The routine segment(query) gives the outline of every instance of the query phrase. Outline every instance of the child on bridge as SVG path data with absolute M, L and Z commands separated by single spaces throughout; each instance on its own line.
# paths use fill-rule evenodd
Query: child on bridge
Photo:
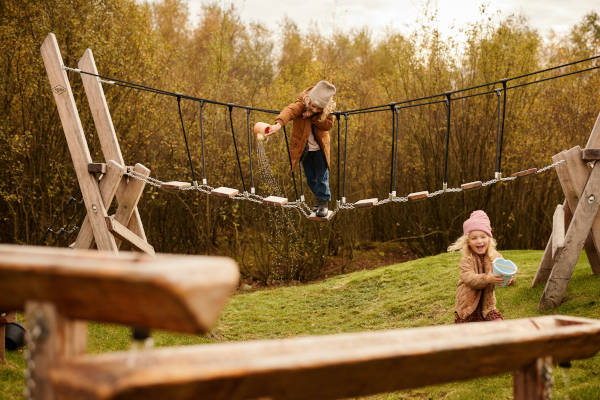
M 460 270 L 460 278 L 456 289 L 455 310 L 455 323 L 502 320 L 502 314 L 496 308 L 495 286 L 504 282 L 502 275 L 493 275 L 492 270 L 492 259 L 503 257 L 496 251 L 496 242 L 492 235 L 492 230 L 489 218 L 483 210 L 475 210 L 463 224 L 463 235 L 448 247 L 448 251 L 462 250 L 462 257 L 459 264 Z M 507 284 L 512 284 L 514 277 Z
M 278 131 L 292 119 L 293 127 L 290 142 L 290 153 L 292 161 L 292 170 L 301 161 L 304 168 L 307 184 L 316 197 L 316 205 L 312 208 L 317 217 L 328 217 L 328 203 L 331 197 L 329 183 L 330 147 L 329 130 L 333 127 L 334 117 L 332 113 L 335 109 L 335 103 L 332 98 L 336 92 L 334 85 L 322 79 L 313 87 L 307 88 L 297 97 L 296 101 L 285 107 L 276 118 L 276 123 L 264 134 L 268 136 Z

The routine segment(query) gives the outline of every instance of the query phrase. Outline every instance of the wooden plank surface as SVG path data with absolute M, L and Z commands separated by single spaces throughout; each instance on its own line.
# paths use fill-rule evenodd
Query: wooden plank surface
M 576 263 L 583 248 L 587 237 L 594 221 L 600 205 L 600 165 L 593 169 L 575 210 L 573 214 L 573 218 L 565 236 L 565 241 L 563 249 L 557 253 L 554 262 L 554 266 L 543 293 L 538 306 L 541 310 L 556 307 L 560 305 L 565 293 Z
M 158 255 L 155 259 L 140 253 L 121 252 L 117 255 L 107 254 L 91 250 L 78 250 L 24 246 L 0 245 L 0 303 L 0 309 L 22 310 L 26 300 L 53 302 L 64 317 L 111 322 L 138 326 L 194 333 L 206 331 L 211 327 L 227 299 L 238 284 L 239 274 L 235 262 L 228 258 L 220 257 Z
M 103 89 L 99 78 L 91 75 L 81 74 L 81 77 L 88 102 L 97 131 L 105 161 L 114 160 L 122 165 L 126 165 L 122 155 L 115 129 L 112 120 Z M 98 72 L 91 49 L 87 49 L 79 61 L 78 66 L 81 70 L 97 74 Z M 145 233 L 137 207 L 133 211 L 132 217 L 127 225 L 129 229 L 146 241 L 147 241 Z M 123 180 L 116 193 L 117 201 L 120 203 L 127 185 L 127 181 Z
M 427 191 L 422 191 L 418 192 L 411 193 L 408 195 L 408 199 L 412 201 L 420 200 L 422 199 L 426 199 L 428 196 L 429 192 Z
M 534 174 L 537 172 L 537 168 L 530 168 L 530 169 L 519 171 L 515 173 L 511 174 L 511 177 L 522 177 Z
M 555 210 L 553 217 L 552 243 L 552 257 L 554 258 L 558 249 L 562 249 L 564 247 L 565 233 L 565 217 L 564 210 L 562 205 L 558 205 Z
M 194 399 L 229 400 L 262 398 L 306 400 L 346 398 L 514 371 L 532 363 L 541 357 L 552 356 L 556 361 L 591 357 L 600 350 L 600 321 L 558 316 L 542 316 L 537 318 L 393 330 L 246 342 L 239 342 L 155 349 L 136 352 L 108 353 L 96 356 L 84 356 L 61 364 L 51 370 L 50 374 L 58 399 Z
M 219 197 L 225 197 L 229 198 L 233 197 L 239 193 L 239 190 L 231 188 L 223 187 L 214 188 L 211 192 L 212 195 L 215 195 Z
M 273 196 L 269 196 L 263 199 L 263 203 L 271 205 L 282 206 L 288 203 L 288 199 L 283 197 Z
M 587 149 L 587 148 L 582 150 L 582 160 L 585 161 L 593 161 L 600 160 L 600 149 L 596 148 L 592 149 Z
M 161 188 L 171 190 L 180 190 L 182 189 L 191 187 L 191 183 L 190 182 L 170 181 L 168 182 L 161 183 Z
M 461 188 L 464 190 L 469 190 L 476 189 L 482 187 L 482 182 L 480 181 L 476 181 L 472 182 L 461 184 Z
M 378 198 L 370 198 L 368 199 L 363 199 L 358 201 L 354 203 L 354 206 L 357 208 L 362 208 L 371 207 L 375 206 L 378 202 Z
M 334 213 L 332 210 L 328 210 L 328 212 L 326 216 L 324 217 L 320 217 L 316 215 L 316 212 L 311 212 L 308 217 L 308 219 L 314 221 L 325 222 L 329 221 L 333 217 Z
M 121 240 L 125 241 L 129 244 L 134 248 L 147 254 L 154 257 L 155 253 L 154 248 L 145 241 L 119 222 L 115 216 L 107 216 L 106 219 L 107 227 L 115 236 Z
M 117 247 L 113 236 L 107 229 L 104 219 L 107 215 L 95 177 L 87 171 L 87 167 L 92 161 L 69 81 L 66 72 L 63 68 L 63 62 L 55 35 L 51 32 L 44 41 L 41 47 L 42 56 L 56 104 L 76 173 L 79 184 L 98 249 L 102 251 L 117 252 Z

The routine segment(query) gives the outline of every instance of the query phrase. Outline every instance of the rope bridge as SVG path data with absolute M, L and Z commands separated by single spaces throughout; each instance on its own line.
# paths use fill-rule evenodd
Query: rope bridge
M 528 168 L 504 178 L 502 172 L 502 156 L 506 110 L 507 94 L 509 90 L 598 69 L 600 64 L 574 71 L 521 83 L 509 84 L 514 81 L 582 63 L 599 59 L 600 55 L 591 57 L 537 71 L 461 89 L 369 107 L 334 112 L 337 122 L 337 196 L 335 208 L 327 219 L 331 218 L 341 210 L 378 206 L 390 203 L 402 203 L 435 197 L 447 193 L 454 193 L 489 186 L 499 182 L 509 182 L 525 176 L 542 173 L 557 166 L 561 161 L 539 168 Z M 164 181 L 141 174 L 128 167 L 124 174 L 155 187 L 163 189 L 176 189 L 184 191 L 198 191 L 203 193 L 263 204 L 276 204 L 288 209 L 296 209 L 307 218 L 323 220 L 311 217 L 311 210 L 304 198 L 301 175 L 300 180 L 301 191 L 299 196 L 292 166 L 287 132 L 284 126 L 284 134 L 296 200 L 290 202 L 285 198 L 273 196 L 264 197 L 257 194 L 255 190 L 251 140 L 250 114 L 254 111 L 277 115 L 279 111 L 216 101 L 150 87 L 145 85 L 118 79 L 62 65 L 62 69 L 96 77 L 102 83 L 139 90 L 176 98 L 180 122 L 188 159 L 192 182 Z M 399 110 L 443 103 L 446 107 L 446 125 L 443 180 L 441 189 L 433 192 L 423 191 L 411 193 L 403 197 L 397 196 L 396 180 L 398 164 Z M 457 101 L 492 94 L 496 96 L 497 101 L 496 112 L 497 116 L 496 135 L 495 168 L 494 179 L 464 183 L 458 187 L 449 187 L 447 182 L 449 145 L 451 130 L 452 104 Z M 348 120 L 352 115 L 391 111 L 392 121 L 392 146 L 391 150 L 389 196 L 384 199 L 365 199 L 349 204 L 345 197 L 348 131 Z M 208 185 L 206 174 L 206 157 L 203 122 L 203 113 L 205 104 L 212 104 L 226 107 L 240 177 L 243 191 L 224 187 L 215 187 Z M 182 100 L 197 102 L 199 106 L 199 118 L 201 145 L 202 183 L 198 183 L 191 154 L 181 106 Z M 246 111 L 246 123 L 250 174 L 249 191 L 243 173 L 238 145 L 234 128 L 232 113 L 234 109 L 242 109 Z M 342 145 L 341 138 L 341 122 L 342 116 L 344 128 Z

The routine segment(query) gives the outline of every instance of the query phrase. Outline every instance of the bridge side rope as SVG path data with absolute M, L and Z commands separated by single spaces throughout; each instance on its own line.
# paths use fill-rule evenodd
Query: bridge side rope
M 489 94 L 497 94 L 497 120 L 495 170 L 495 178 L 486 182 L 470 182 L 478 184 L 467 189 L 487 186 L 500 182 L 512 181 L 521 176 L 541 173 L 557 165 L 562 161 L 549 165 L 538 170 L 534 168 L 520 172 L 515 176 L 502 178 L 501 165 L 506 109 L 507 91 L 512 89 L 593 70 L 600 68 L 600 65 L 518 84 L 508 87 L 507 82 L 600 58 L 600 55 L 595 56 L 548 68 L 467 88 L 376 106 L 333 112 L 337 119 L 338 141 L 337 200 L 334 215 L 341 209 L 353 209 L 355 204 L 347 204 L 345 195 L 346 179 L 348 128 L 348 119 L 350 115 L 383 111 L 392 109 L 392 150 L 390 172 L 390 193 L 387 199 L 380 200 L 373 205 L 377 206 L 392 202 L 405 202 L 412 200 L 410 195 L 403 197 L 396 197 L 396 180 L 398 159 L 399 109 L 427 106 L 432 104 L 445 103 L 447 113 L 443 180 L 442 189 L 431 193 L 426 191 L 418 192 L 420 198 L 431 198 L 446 192 L 461 192 L 465 183 L 458 188 L 448 188 L 447 178 L 449 145 L 451 128 L 451 105 L 453 101 Z M 215 101 L 154 88 L 140 84 L 112 78 L 74 68 L 63 66 L 64 70 L 95 76 L 103 83 L 175 97 L 178 103 L 178 109 L 193 182 L 192 186 L 181 190 L 196 190 L 208 194 L 214 188 L 207 184 L 206 173 L 204 139 L 202 119 L 203 105 L 208 103 L 227 107 L 231 131 L 238 167 L 243 188 L 243 193 L 232 197 L 237 200 L 244 199 L 258 203 L 265 199 L 255 193 L 252 163 L 250 132 L 250 112 L 255 111 L 278 114 L 278 111 Z M 202 185 L 197 184 L 180 104 L 182 99 L 200 102 L 200 124 L 203 171 Z M 232 112 L 233 108 L 246 109 L 246 118 L 251 181 L 251 193 L 247 192 L 234 130 Z M 304 199 L 302 178 L 300 180 L 301 194 L 299 199 L 293 170 L 291 170 L 297 200 L 284 205 L 285 208 L 297 208 L 306 218 L 311 211 Z M 340 135 L 340 115 L 344 116 L 345 127 L 344 131 L 343 176 L 340 183 Z M 128 169 L 127 175 L 146 182 L 152 186 L 161 187 L 164 182 L 154 178 L 141 176 L 131 169 Z M 491 90 L 453 97 L 451 95 L 489 87 L 493 86 Z M 285 126 L 284 133 L 291 167 L 291 159 Z M 298 172 L 302 173 L 302 168 L 300 163 Z M 502 88 L 495 88 L 499 83 Z M 502 108 L 500 96 L 503 100 Z

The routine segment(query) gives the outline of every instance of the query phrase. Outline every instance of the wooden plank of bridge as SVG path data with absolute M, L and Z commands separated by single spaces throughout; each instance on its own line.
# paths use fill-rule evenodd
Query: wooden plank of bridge
M 103 354 L 98 356 L 81 356 L 58 365 L 49 371 L 57 399 L 112 399 L 171 398 L 181 400 L 204 398 L 233 400 L 254 398 L 295 399 L 331 399 L 361 396 L 520 370 L 536 362 L 541 357 L 551 357 L 557 361 L 591 357 L 600 350 L 600 321 L 557 316 L 544 316 L 533 318 L 485 323 L 453 325 L 270 340 L 176 347 L 140 351 L 133 354 L 125 352 Z M 522 383 L 518 375 L 515 387 L 528 386 L 532 383 L 528 373 Z
M 571 277 L 580 253 L 589 234 L 596 216 L 600 203 L 600 164 L 597 168 L 593 168 L 587 183 L 573 214 L 573 217 L 566 234 L 564 248 L 557 253 L 554 262 L 554 266 L 547 283 L 539 303 L 539 309 L 546 309 L 560 305 L 565 293 L 569 281 Z
M 55 35 L 51 32 L 44 41 L 41 47 L 42 56 L 65 135 L 87 211 L 98 249 L 102 251 L 117 252 L 117 247 L 114 237 L 107 229 L 104 219 L 107 215 L 97 183 L 93 175 L 88 172 L 87 168 L 92 160 L 71 88 L 66 72 L 63 68 L 63 62 Z
M 102 321 L 192 333 L 205 332 L 212 326 L 225 302 L 237 285 L 239 276 L 236 264 L 230 259 L 221 257 L 160 255 L 154 258 L 138 253 L 106 254 L 91 250 L 75 250 L 55 248 L 38 248 L 27 246 L 0 245 L 0 309 L 22 310 L 26 301 L 33 300 L 53 303 L 64 317 L 69 318 Z
M 99 78 L 91 75 L 81 74 L 83 84 L 96 128 L 105 160 L 114 160 L 123 165 L 125 165 L 114 126 L 102 86 Z M 137 207 L 133 211 L 132 218 L 128 222 L 121 222 L 144 240 L 147 241 L 145 233 Z M 98 72 L 91 49 L 87 49 L 79 61 L 78 66 L 81 70 L 97 74 Z M 117 200 L 120 205 L 128 182 L 123 181 L 116 194 Z

